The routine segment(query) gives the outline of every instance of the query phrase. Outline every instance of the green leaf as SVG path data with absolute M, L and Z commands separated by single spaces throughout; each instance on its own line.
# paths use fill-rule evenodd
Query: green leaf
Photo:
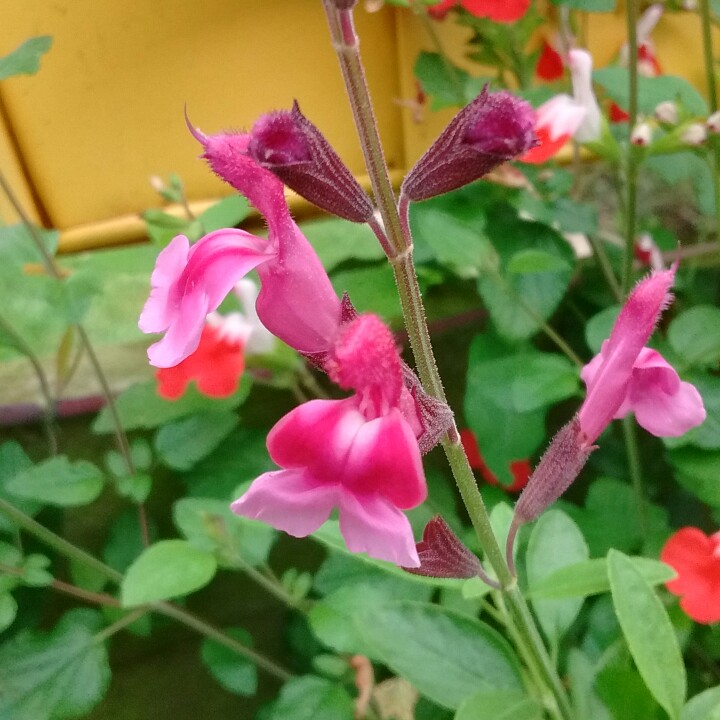
M 343 687 L 324 679 L 314 676 L 303 676 L 290 679 L 283 687 L 266 720 L 354 720 L 354 705 L 352 699 Z
M 651 115 L 658 104 L 664 101 L 675 101 L 684 106 L 691 114 L 704 116 L 708 114 L 707 104 L 700 94 L 688 81 L 683 78 L 670 75 L 662 75 L 657 77 L 638 76 L 638 111 L 644 114 Z M 627 108 L 629 104 L 629 81 L 627 68 L 619 67 L 606 67 L 593 72 L 593 81 L 603 87 L 610 98 L 621 107 Z
M 683 709 L 680 716 L 681 720 L 720 720 L 720 687 L 715 687 L 704 691 L 690 699 Z
M 17 614 L 18 604 L 9 592 L 0 593 L 0 633 L 11 626 L 14 621 Z
M 51 633 L 22 632 L 0 648 L 0 717 L 16 720 L 54 720 L 85 715 L 102 699 L 109 685 L 111 674 L 105 645 L 93 637 L 102 625 L 99 613 L 84 609 L 67 612 Z
M 237 416 L 230 410 L 218 410 L 194 414 L 161 427 L 155 438 L 155 449 L 162 462 L 169 467 L 179 470 L 188 470 L 200 460 L 210 454 L 235 427 L 238 422 Z
M 653 590 L 628 557 L 612 549 L 608 554 L 608 569 L 614 607 L 629 649 L 639 672 L 652 695 L 673 719 L 679 718 L 686 691 L 686 677 L 684 664 L 675 633 L 665 609 Z
M 518 663 L 511 649 L 502 636 L 486 624 L 461 614 L 433 605 L 406 601 L 373 608 L 359 617 L 357 621 L 368 643 L 388 667 L 414 685 L 420 693 L 442 706 L 455 710 L 467 698 L 481 690 L 520 690 L 522 685 Z
M 509 690 L 486 690 L 471 696 L 462 703 L 454 717 L 454 720 L 543 720 L 543 709 L 542 705 L 521 691 Z
M 332 278 L 332 284 L 339 296 L 346 291 L 359 312 L 373 312 L 387 319 L 401 317 L 401 313 L 394 276 L 388 262 L 360 268 L 336 272 Z
M 254 567 L 267 561 L 270 550 L 277 534 L 274 529 L 260 522 L 241 517 L 232 512 L 227 501 L 205 498 L 183 498 L 175 503 L 173 510 L 173 517 L 176 527 L 195 547 L 214 554 L 221 567 L 237 567 L 241 561 Z
M 50 565 L 50 559 L 46 556 L 39 554 L 30 554 L 25 557 L 23 564 L 23 573 L 22 580 L 23 584 L 33 587 L 40 587 L 49 585 L 54 580 L 53 576 L 47 569 Z
M 616 6 L 616 0 L 552 0 L 553 4 L 587 12 L 612 12 Z
M 197 219 L 201 224 L 203 229 L 203 233 L 207 234 L 216 230 L 235 227 L 248 216 L 250 209 L 247 199 L 239 195 L 231 195 L 219 201 L 208 208 L 199 215 Z
M 73 463 L 65 456 L 56 456 L 15 475 L 4 485 L 7 491 L 17 497 L 65 507 L 88 504 L 99 496 L 104 486 L 104 477 L 100 469 L 88 461 L 77 461 Z
M 594 665 L 585 654 L 575 648 L 571 648 L 568 654 L 567 670 L 569 679 L 574 712 L 574 720 L 613 720 L 605 707 L 595 692 L 594 685 L 596 674 L 596 670 Z
M 668 339 L 672 347 L 688 364 L 715 367 L 720 361 L 720 308 L 707 305 L 697 305 L 677 316 L 668 327 Z
M 101 279 L 89 271 L 83 270 L 71 274 L 68 278 L 57 281 L 61 292 L 62 309 L 66 322 L 70 325 L 76 324 L 82 321 L 90 308 L 93 298 L 101 293 L 102 289 Z
M 337 218 L 310 221 L 301 223 L 300 227 L 318 254 L 325 268 L 329 272 L 345 261 L 352 260 L 370 261 L 384 259 L 384 253 L 377 238 L 367 224 L 360 224 Z
M 532 530 L 527 551 L 527 568 L 528 582 L 531 589 L 556 572 L 587 560 L 589 556 L 589 551 L 582 534 L 575 523 L 561 510 L 551 510 L 540 517 Z M 553 646 L 557 647 L 561 638 L 570 627 L 579 613 L 583 603 L 582 597 L 574 598 L 548 600 L 535 597 L 533 601 L 533 607 L 543 630 Z
M 502 481 L 510 482 L 509 462 L 528 458 L 538 449 L 545 438 L 545 413 L 548 406 L 576 394 L 578 390 L 578 375 L 573 365 L 561 356 L 540 352 L 529 346 L 510 346 L 492 333 L 484 333 L 474 337 L 470 350 L 464 407 L 465 416 L 476 437 L 486 463 Z
M 503 337 L 513 340 L 525 339 L 533 335 L 556 309 L 566 292 L 575 262 L 571 248 L 558 232 L 544 224 L 521 220 L 514 209 L 505 203 L 494 207 L 488 215 L 486 232 L 497 254 L 497 262 L 483 266 L 478 282 L 478 290 L 498 331 Z M 520 274 L 507 271 L 516 255 L 521 254 L 520 265 L 524 264 L 523 259 L 528 251 L 549 255 L 556 261 L 554 270 Z M 546 267 L 550 261 L 545 259 Z
M 138 512 L 136 508 L 128 508 L 116 518 L 111 527 L 108 539 L 103 551 L 103 558 L 105 562 L 119 572 L 123 573 L 145 549 L 143 542 L 143 531 L 140 525 Z M 157 534 L 152 523 L 149 523 L 149 534 L 152 541 Z
M 568 265 L 565 260 L 557 256 L 541 250 L 531 249 L 520 251 L 512 256 L 506 267 L 507 273 L 522 274 L 526 274 L 550 272 L 555 272 L 568 269 Z
M 30 75 L 37 73 L 40 68 L 40 59 L 51 47 L 53 40 L 51 36 L 38 36 L 26 40 L 12 52 L 0 58 L 0 82 L 10 77 L 23 74 Z
M 197 548 L 185 540 L 162 540 L 147 548 L 129 567 L 121 585 L 121 597 L 124 608 L 186 595 L 207 585 L 214 577 L 217 567 L 217 563 L 213 555 Z
M 461 277 L 477 277 L 480 267 L 490 262 L 494 252 L 484 232 L 484 215 L 476 213 L 472 218 L 466 217 L 466 213 L 458 213 L 457 198 L 443 196 L 421 203 L 412 205 L 410 218 L 414 241 L 428 247 L 438 262 L 452 270 Z
M 7 489 L 7 483 L 18 474 L 32 467 L 32 462 L 18 442 L 13 441 L 0 444 L 0 498 L 11 500 L 19 509 L 29 515 L 34 515 L 40 508 L 40 504 L 14 497 Z M 11 533 L 15 527 L 12 521 L 7 518 L 4 513 L 0 513 L 0 532 Z
M 209 398 L 199 393 L 194 386 L 190 386 L 179 400 L 171 401 L 161 398 L 157 393 L 155 380 L 134 384 L 116 398 L 116 405 L 122 425 L 126 431 L 140 429 L 151 429 L 194 413 L 206 411 L 217 411 L 233 409 L 245 401 L 251 388 L 251 381 L 246 374 L 242 379 L 239 389 L 232 396 L 222 399 Z M 93 425 L 93 431 L 97 433 L 109 433 L 114 431 L 114 424 L 110 413 L 106 406 L 98 416 Z
M 679 190 L 678 185 L 683 182 L 691 185 L 691 193 L 687 193 L 688 199 L 696 202 L 699 210 L 706 215 L 712 215 L 715 211 L 715 206 L 713 186 L 713 175 L 705 158 L 699 156 L 693 151 L 677 152 L 665 155 L 654 155 L 644 159 L 644 167 L 658 175 L 666 185 L 670 186 L 675 193 Z
M 253 696 L 257 691 L 257 670 L 254 663 L 237 652 L 207 637 L 203 642 L 201 648 L 201 656 L 203 663 L 220 685 L 230 692 L 243 696 Z M 248 632 L 241 628 L 231 628 L 224 630 L 226 634 L 246 646 L 252 647 L 252 638 Z
M 606 558 L 595 558 L 563 567 L 532 584 L 528 591 L 528 597 L 535 599 L 582 597 L 609 592 L 610 586 Z M 676 574 L 672 568 L 659 561 L 643 557 L 629 557 L 632 563 L 648 584 L 659 585 L 673 579 Z
M 668 452 L 669 461 L 677 471 L 677 480 L 688 491 L 707 504 L 716 507 L 720 507 L 720 451 L 705 451 L 691 447 L 684 447 Z
M 413 71 L 415 76 L 420 83 L 424 92 L 431 96 L 430 108 L 434 111 L 447 107 L 462 107 L 475 98 L 490 79 L 485 77 L 473 77 L 464 70 L 436 53 L 421 51 L 416 60 Z
M 621 306 L 617 305 L 613 305 L 604 309 L 592 317 L 585 325 L 585 338 L 588 346 L 593 353 L 599 353 L 603 342 L 608 339 L 613 326 L 620 312 Z
M 332 553 L 324 562 L 315 579 L 315 589 L 326 596 L 314 603 L 308 615 L 310 626 L 317 637 L 326 645 L 341 653 L 361 654 L 372 657 L 374 652 L 365 639 L 363 630 L 354 622 L 356 616 L 373 606 L 387 604 L 392 601 L 411 600 L 429 601 L 434 589 L 431 585 L 422 586 L 407 579 L 415 576 L 405 573 L 405 577 L 395 577 L 365 563 L 353 556 Z
M 152 477 L 146 473 L 140 473 L 132 476 L 124 476 L 116 478 L 116 486 L 119 494 L 135 503 L 140 504 L 144 503 L 152 490 Z

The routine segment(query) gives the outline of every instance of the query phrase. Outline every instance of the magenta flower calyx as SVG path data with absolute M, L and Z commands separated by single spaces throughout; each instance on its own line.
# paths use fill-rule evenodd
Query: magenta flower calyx
M 536 144 L 534 111 L 528 103 L 505 91 L 490 93 L 486 87 L 477 98 L 460 111 L 410 171 L 402 184 L 402 193 L 409 201 L 420 201 L 454 190 L 480 178 L 502 163 L 521 155 Z

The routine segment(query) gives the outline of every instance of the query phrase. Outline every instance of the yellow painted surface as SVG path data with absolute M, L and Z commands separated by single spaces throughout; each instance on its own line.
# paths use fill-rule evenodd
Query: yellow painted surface
M 205 131 L 248 127 L 263 111 L 289 106 L 296 97 L 305 113 L 320 126 L 354 172 L 362 174 L 364 166 L 319 0 L 205 0 L 201 3 L 166 0 L 3 0 L 0 27 L 0 53 L 4 54 L 30 35 L 51 34 L 56 39 L 37 76 L 11 79 L 2 83 L 0 95 L 30 177 L 52 225 L 64 229 L 128 215 L 158 204 L 158 198 L 147 182 L 150 175 L 178 172 L 186 182 L 190 199 L 212 198 L 230 191 L 197 158 L 199 147 L 184 126 L 183 107 L 186 102 L 193 122 Z M 398 95 L 393 13 L 389 10 L 369 16 L 359 12 L 358 25 L 362 34 L 369 79 L 390 160 L 395 167 L 403 167 L 400 109 L 393 100 Z
M 366 172 L 319 0 L 205 0 L 201 3 L 178 0 L 3 0 L 0 12 L 0 54 L 5 54 L 31 35 L 50 34 L 56 39 L 37 76 L 11 79 L 0 84 L 0 161 L 27 207 L 33 210 L 33 199 L 24 180 L 27 176 L 48 222 L 63 231 L 62 245 L 65 250 L 140 239 L 144 230 L 137 213 L 160 202 L 148 182 L 149 175 L 178 172 L 186 183 L 190 201 L 201 204 L 230 192 L 197 158 L 199 148 L 184 126 L 183 107 L 186 102 L 193 122 L 206 132 L 249 127 L 261 112 L 289 106 L 296 97 L 303 110 L 324 132 L 356 175 Z M 397 99 L 412 100 L 417 92 L 411 69 L 419 51 L 435 49 L 421 23 L 411 11 L 387 9 L 368 15 L 360 2 L 356 13 L 362 51 L 385 147 L 396 178 L 429 146 L 453 113 L 449 110 L 434 114 L 427 109 L 419 125 Z M 652 36 L 664 71 L 685 77 L 702 90 L 704 86 L 699 20 L 694 13 L 665 14 Z M 623 6 L 614 13 L 591 15 L 581 25 L 579 45 L 587 44 L 601 67 L 615 57 L 625 38 Z M 453 60 L 472 72 L 479 70 L 463 58 L 468 32 L 450 20 L 434 24 L 444 47 Z M 0 220 L 13 219 L 0 199 Z

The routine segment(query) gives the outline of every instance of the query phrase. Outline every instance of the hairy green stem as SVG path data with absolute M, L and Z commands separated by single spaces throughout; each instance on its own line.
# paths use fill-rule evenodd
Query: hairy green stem
M 700 13 L 703 41 L 703 52 L 706 77 L 706 81 L 710 112 L 711 116 L 718 111 L 718 98 L 715 79 L 715 62 L 713 54 L 710 4 L 709 0 L 700 0 Z M 712 150 L 711 170 L 713 178 L 715 206 L 715 222 L 716 242 L 720 244 L 720 144 L 717 137 L 713 136 L 709 139 Z
M 634 255 L 634 246 L 636 230 L 637 196 L 637 169 L 638 161 L 636 148 L 628 142 L 625 167 L 626 177 L 626 243 L 623 264 L 622 284 L 621 286 L 623 297 L 627 295 L 632 282 L 632 267 Z M 637 123 L 638 111 L 638 85 L 637 0 L 626 0 L 626 21 L 629 53 L 628 68 L 629 83 L 628 126 L 630 133 Z
M 447 401 L 435 361 L 412 257 L 412 244 L 407 221 L 408 200 L 401 197 L 398 205 L 390 180 L 384 155 L 372 112 L 372 106 L 354 28 L 351 10 L 338 10 L 331 0 L 323 0 L 330 28 L 333 45 L 337 53 L 375 196 L 389 242 L 395 253 L 389 257 L 397 284 L 408 334 L 419 376 L 426 391 L 439 400 Z M 565 690 L 550 659 L 525 601 L 517 586 L 517 579 L 511 575 L 492 529 L 487 512 L 454 423 L 441 443 L 483 550 L 505 591 L 511 614 L 533 665 L 552 694 L 559 709 L 559 718 L 570 720 L 572 713 Z
M 0 329 L 7 335 L 15 346 L 26 358 L 32 366 L 36 375 L 45 404 L 44 422 L 46 434 L 48 439 L 49 454 L 52 456 L 57 454 L 58 450 L 57 436 L 55 430 L 55 416 L 56 404 L 47 375 L 39 359 L 35 354 L 30 346 L 4 317 L 0 314 Z

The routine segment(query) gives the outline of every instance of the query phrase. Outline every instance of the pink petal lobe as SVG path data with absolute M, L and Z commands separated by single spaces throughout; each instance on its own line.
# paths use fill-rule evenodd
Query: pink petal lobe
M 317 479 L 333 483 L 342 482 L 346 469 L 348 454 L 358 432 L 365 423 L 365 419 L 357 409 L 353 397 L 345 400 L 315 400 L 302 404 L 283 417 L 268 434 L 267 445 L 271 458 L 282 467 L 295 469 L 308 468 Z
M 355 493 L 345 488 L 341 488 L 339 501 L 340 513 L 340 530 L 350 551 L 367 553 L 371 557 L 388 561 L 400 566 L 417 568 L 420 563 L 415 545 L 412 529 L 406 516 L 389 502 L 376 494 Z
M 151 293 L 141 313 L 138 323 L 140 330 L 145 333 L 156 333 L 165 331 L 171 323 L 174 309 L 170 291 L 174 283 L 179 279 L 186 265 L 190 245 L 187 237 L 183 235 L 178 235 L 161 251 L 157 258 L 155 267 L 151 276 Z
M 338 503 L 338 493 L 336 487 L 318 483 L 305 472 L 293 470 L 281 470 L 263 474 L 255 480 L 245 494 L 231 505 L 232 511 L 244 517 L 260 520 L 273 527 L 296 537 L 305 537 L 319 528 L 328 518 L 333 508 Z
M 393 408 L 388 415 L 365 423 L 358 429 L 348 456 L 343 484 L 354 493 L 378 493 L 398 508 L 409 509 L 421 504 L 427 496 L 427 491 L 419 447 L 414 433 L 397 408 Z
M 272 259 L 273 255 L 266 241 L 241 230 L 228 229 L 209 233 L 188 250 L 187 238 L 178 235 L 159 256 L 151 280 L 153 288 L 138 325 L 146 332 L 167 330 L 165 337 L 149 349 L 148 354 L 151 363 L 157 367 L 171 367 L 178 364 L 197 348 L 207 314 L 215 310 L 240 278 L 255 267 Z

